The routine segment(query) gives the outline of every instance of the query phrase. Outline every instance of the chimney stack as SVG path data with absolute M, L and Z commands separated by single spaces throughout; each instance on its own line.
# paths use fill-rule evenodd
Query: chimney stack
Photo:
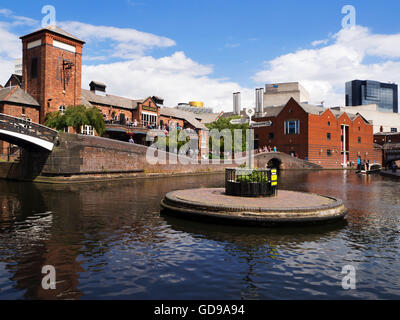
M 105 96 L 106 94 L 106 85 L 103 83 L 95 81 L 93 81 L 89 84 L 90 90 L 90 91 L 96 94 Z
M 263 105 L 264 89 L 262 88 L 257 88 L 255 92 L 256 105 L 256 109 L 255 111 L 257 116 L 261 117 L 263 114 Z
M 240 115 L 241 111 L 241 93 L 239 92 L 233 94 L 233 113 L 236 115 Z

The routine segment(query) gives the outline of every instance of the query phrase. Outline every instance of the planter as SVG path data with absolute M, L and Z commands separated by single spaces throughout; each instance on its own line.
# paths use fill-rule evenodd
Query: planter
M 254 170 L 248 169 L 226 169 L 225 191 L 227 195 L 242 197 L 269 197 L 277 195 L 277 185 L 272 185 L 277 179 L 273 179 L 274 173 L 269 169 L 258 169 Z

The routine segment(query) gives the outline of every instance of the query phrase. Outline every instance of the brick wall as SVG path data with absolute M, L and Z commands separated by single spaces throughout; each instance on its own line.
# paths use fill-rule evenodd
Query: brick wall
M 23 38 L 23 80 L 24 78 L 23 88 L 37 100 L 41 106 L 40 119 L 40 123 L 44 122 L 45 115 L 50 112 L 58 111 L 59 105 L 77 105 L 81 103 L 81 71 L 82 53 L 83 43 L 46 31 L 42 31 Z M 64 85 L 62 67 L 63 59 L 73 63 L 73 67 L 68 73 L 68 80 L 65 86 L 65 93 L 64 90 Z M 74 46 L 76 51 L 75 53 L 52 46 L 54 39 L 68 45 Z M 33 58 L 38 58 L 38 72 L 35 78 L 31 78 L 31 63 Z M 28 49 L 28 44 L 41 39 L 41 45 L 34 48 Z
M 23 118 L 22 114 L 25 114 L 25 118 L 29 119 L 33 122 L 39 123 L 39 108 L 30 106 L 25 106 L 9 103 L 0 103 L 0 113 L 6 114 L 12 116 L 20 118 Z M 8 143 L 0 140 L 0 154 L 6 154 L 8 149 L 9 145 Z
M 266 117 L 257 121 L 272 121 L 272 127 L 256 128 L 255 133 L 256 137 L 259 141 L 259 147 L 269 146 L 273 147 L 276 146 L 279 151 L 289 154 L 293 153 L 297 153 L 300 158 L 304 159 L 327 168 L 340 168 L 342 164 L 341 131 L 341 126 L 344 125 L 348 126 L 348 143 L 349 157 L 347 161 L 352 161 L 356 162 L 359 156 L 363 159 L 373 161 L 383 158 L 379 154 L 379 150 L 374 150 L 373 143 L 373 126 L 365 121 L 360 115 L 351 120 L 347 114 L 342 114 L 338 119 L 329 109 L 319 115 L 307 113 L 292 99 L 276 117 Z M 300 120 L 300 134 L 285 134 L 284 125 L 287 120 Z M 271 140 L 271 134 L 274 136 Z
M 256 121 L 272 121 L 272 127 L 256 128 L 255 131 L 255 137 L 259 139 L 259 147 L 270 146 L 273 148 L 275 145 L 279 151 L 289 154 L 293 152 L 298 154 L 301 159 L 305 159 L 308 155 L 308 115 L 294 100 L 290 100 L 284 109 L 279 114 L 277 117 L 268 117 L 259 119 Z M 294 135 L 285 134 L 285 120 L 300 120 L 300 134 L 292 134 Z M 270 139 L 270 134 L 273 134 L 273 139 Z

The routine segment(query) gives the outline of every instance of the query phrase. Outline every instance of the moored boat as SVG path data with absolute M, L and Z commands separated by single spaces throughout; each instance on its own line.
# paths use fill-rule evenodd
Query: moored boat
M 371 164 L 368 166 L 366 165 L 363 169 L 355 171 L 357 172 L 355 173 L 362 174 L 371 174 L 378 173 L 380 172 L 382 168 L 380 164 Z

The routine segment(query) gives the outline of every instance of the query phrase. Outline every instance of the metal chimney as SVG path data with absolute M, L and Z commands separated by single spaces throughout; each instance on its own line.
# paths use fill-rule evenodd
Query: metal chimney
M 233 94 L 233 113 L 236 115 L 240 115 L 241 111 L 241 93 L 239 92 Z
M 263 112 L 263 102 L 264 90 L 263 88 L 259 88 L 257 89 L 256 90 L 256 115 L 258 116 L 262 116 Z

